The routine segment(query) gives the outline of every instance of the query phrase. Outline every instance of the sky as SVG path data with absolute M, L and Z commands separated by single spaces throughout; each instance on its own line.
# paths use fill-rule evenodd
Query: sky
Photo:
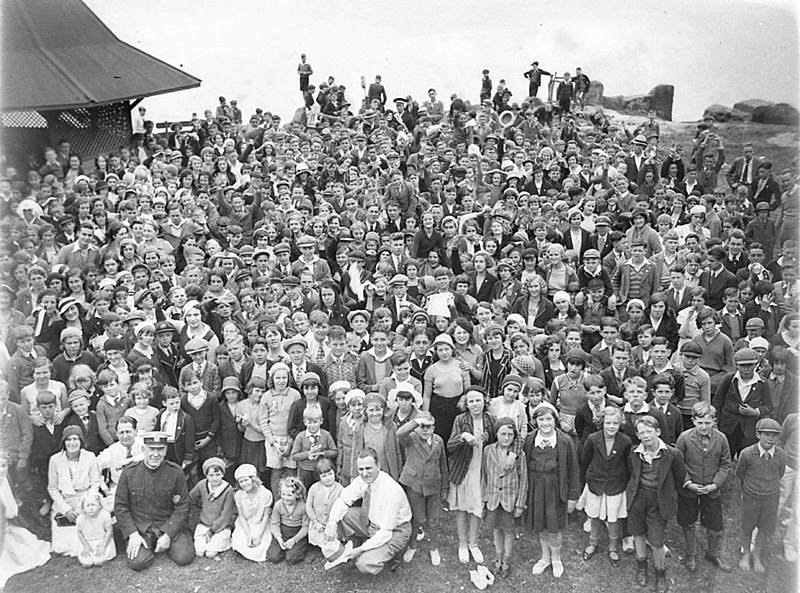
M 409 94 L 421 101 L 432 85 L 446 103 L 451 93 L 477 101 L 482 70 L 487 67 L 495 84 L 503 77 L 514 94 L 511 101 L 521 101 L 527 93 L 527 82 L 522 75 L 536 59 L 544 70 L 561 73 L 580 67 L 591 79 L 603 82 L 606 95 L 642 95 L 658 84 L 675 85 L 673 116 L 675 121 L 694 121 L 713 103 L 731 106 L 737 101 L 755 98 L 798 105 L 800 73 L 798 54 L 798 8 L 787 0 L 771 0 L 758 3 L 729 0 L 673 0 L 665 3 L 648 0 L 505 0 L 501 3 L 484 0 L 323 1 L 319 0 L 140 0 L 127 4 L 114 0 L 84 0 L 120 39 L 203 80 L 200 88 L 145 99 L 149 117 L 157 121 L 189 119 L 193 113 L 216 107 L 219 95 L 237 99 L 246 119 L 258 106 L 288 119 L 302 103 L 296 71 L 300 53 L 306 53 L 314 71 L 311 82 L 316 84 L 331 75 L 347 88 L 347 97 L 356 107 L 363 97 L 360 76 L 370 82 L 380 73 L 390 99 Z

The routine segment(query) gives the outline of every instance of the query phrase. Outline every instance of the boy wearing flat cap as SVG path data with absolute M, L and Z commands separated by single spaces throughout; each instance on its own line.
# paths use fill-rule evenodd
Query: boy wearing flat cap
M 748 572 L 751 568 L 758 573 L 764 573 L 765 569 L 761 556 L 764 546 L 774 531 L 777 523 L 778 506 L 780 497 L 780 482 L 785 472 L 787 456 L 784 450 L 776 445 L 782 430 L 780 424 L 771 418 L 763 418 L 756 423 L 755 430 L 758 442 L 745 448 L 741 451 L 735 473 L 741 482 L 742 492 L 741 521 L 741 543 L 743 554 L 738 567 Z M 750 547 L 752 533 L 757 527 L 758 531 L 752 552 Z

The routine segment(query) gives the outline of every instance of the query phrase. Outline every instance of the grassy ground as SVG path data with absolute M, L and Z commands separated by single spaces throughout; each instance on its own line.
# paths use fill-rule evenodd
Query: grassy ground
M 226 553 L 219 560 L 199 559 L 187 567 L 179 568 L 165 557 L 160 557 L 152 568 L 142 573 L 132 573 L 121 556 L 102 568 L 84 569 L 73 559 L 54 557 L 45 567 L 12 578 L 5 589 L 9 592 L 62 593 L 66 591 L 112 591 L 116 593 L 161 591 L 196 593 L 256 589 L 266 591 L 327 593 L 333 591 L 380 591 L 390 593 L 439 593 L 476 590 L 469 580 L 468 569 L 457 562 L 454 517 L 446 513 L 440 528 L 443 562 L 439 568 L 430 566 L 425 543 L 411 564 L 400 566 L 396 571 L 370 577 L 357 573 L 351 564 L 325 573 L 321 555 L 315 551 L 306 563 L 293 567 L 248 562 L 233 552 Z M 605 541 L 601 541 L 601 552 L 585 563 L 581 556 L 588 539 L 582 530 L 583 515 L 579 513 L 571 519 L 564 545 L 565 576 L 557 581 L 549 573 L 535 578 L 529 571 L 539 556 L 538 541 L 535 545 L 527 532 L 517 542 L 511 576 L 505 580 L 498 579 L 492 589 L 503 591 L 526 591 L 534 587 L 547 587 L 551 593 L 641 591 L 634 583 L 635 563 L 632 556 L 624 556 L 621 567 L 615 569 L 607 562 Z M 690 575 L 681 564 L 683 545 L 679 528 L 672 522 L 667 541 L 673 552 L 668 561 L 668 573 L 673 593 L 752 593 L 757 592 L 788 593 L 797 589 L 797 566 L 784 562 L 780 546 L 770 545 L 766 575 L 743 572 L 737 568 L 730 574 L 721 573 L 699 558 L 697 573 Z M 738 485 L 731 479 L 724 493 L 724 515 L 726 519 L 724 550 L 732 563 L 737 562 L 739 497 Z M 488 563 L 493 561 L 491 534 L 485 530 L 481 534 L 481 547 Z M 701 557 L 706 543 L 704 536 L 698 535 L 698 548 Z

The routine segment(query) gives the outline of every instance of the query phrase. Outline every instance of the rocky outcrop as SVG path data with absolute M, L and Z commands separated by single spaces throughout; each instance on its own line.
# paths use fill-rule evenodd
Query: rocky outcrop
M 773 105 L 772 102 L 759 99 L 748 99 L 750 100 L 742 101 L 738 102 L 733 105 L 733 109 L 746 113 L 752 113 L 757 107 Z
M 749 118 L 749 114 L 745 112 L 718 104 L 713 104 L 706 108 L 703 114 L 704 119 L 707 115 L 711 115 L 718 122 L 741 121 L 745 121 Z
M 672 111 L 674 96 L 674 85 L 658 85 L 645 95 L 615 96 L 603 96 L 602 105 L 606 108 L 633 115 L 646 115 L 649 109 L 655 110 L 658 117 L 668 121 L 672 121 Z
M 796 125 L 800 124 L 800 114 L 796 108 L 786 103 L 780 103 L 776 104 L 764 105 L 755 108 L 752 113 L 752 121 L 756 123 L 791 125 Z
M 585 97 L 585 101 L 587 105 L 603 105 L 604 91 L 604 86 L 601 82 L 593 80 L 590 83 L 589 89 Z

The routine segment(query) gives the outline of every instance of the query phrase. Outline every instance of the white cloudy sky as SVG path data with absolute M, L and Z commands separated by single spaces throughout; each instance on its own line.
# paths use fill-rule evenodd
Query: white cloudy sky
M 504 0 L 440 0 L 353 1 L 297 0 L 137 0 L 128 4 L 114 0 L 84 0 L 121 39 L 204 80 L 199 89 L 147 99 L 148 116 L 158 119 L 188 119 L 192 112 L 215 107 L 218 95 L 237 98 L 246 118 L 257 106 L 289 117 L 300 103 L 296 72 L 299 54 L 305 52 L 314 69 L 313 83 L 332 75 L 347 87 L 351 102 L 363 96 L 359 81 L 362 74 L 370 81 L 379 72 L 391 98 L 399 94 L 423 98 L 428 86 L 435 86 L 445 100 L 452 92 L 476 100 L 483 68 L 490 68 L 494 82 L 505 77 L 516 99 L 523 97 L 528 87 L 521 75 L 536 58 L 544 69 L 561 72 L 580 66 L 593 79 L 603 81 L 607 94 L 643 94 L 660 82 L 675 84 L 674 119 L 686 121 L 698 118 L 707 105 L 756 98 L 798 104 L 798 9 L 789 0 L 772 0 L 759 3 L 724 0 L 676 0 L 656 2 L 649 0 Z

